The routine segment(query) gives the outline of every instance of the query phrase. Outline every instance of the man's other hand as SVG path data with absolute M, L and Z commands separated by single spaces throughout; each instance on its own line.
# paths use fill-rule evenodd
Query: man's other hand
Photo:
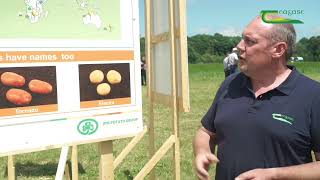
M 274 168 L 269 168 L 267 169 L 256 169 L 245 172 L 241 174 L 237 177 L 236 176 L 235 180 L 272 180 L 276 178 L 276 169 Z
M 208 180 L 210 179 L 208 171 L 209 169 L 210 164 L 219 162 L 219 161 L 215 155 L 211 153 L 201 153 L 197 155 L 195 159 L 195 166 L 197 175 L 200 180 Z

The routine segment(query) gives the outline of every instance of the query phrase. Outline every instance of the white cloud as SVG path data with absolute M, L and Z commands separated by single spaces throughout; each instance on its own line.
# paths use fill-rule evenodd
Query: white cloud
M 221 30 L 217 30 L 217 28 L 215 28 L 207 26 L 203 26 L 196 29 L 192 32 L 190 32 L 190 35 L 203 34 L 209 34 L 213 35 L 213 34 L 217 33 L 221 34 L 225 36 L 241 36 L 242 32 L 241 28 L 237 28 L 233 27 L 230 26 L 225 28 Z
M 212 31 L 210 27 L 202 27 L 198 29 L 198 33 L 201 34 L 208 34 Z
M 312 31 L 312 36 L 320 36 L 320 26 L 316 26 L 318 27 L 314 27 Z
M 231 27 L 226 27 L 226 28 L 220 31 L 219 33 L 225 36 L 241 36 L 242 32 L 239 28 Z
M 210 27 L 201 27 L 199 28 L 198 28 L 194 31 L 196 32 L 191 32 L 192 35 L 199 34 L 212 34 L 213 31 L 212 30 Z

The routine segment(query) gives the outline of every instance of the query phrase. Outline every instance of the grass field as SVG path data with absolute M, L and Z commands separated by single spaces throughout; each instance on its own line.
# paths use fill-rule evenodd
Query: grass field
M 193 163 L 192 140 L 195 133 L 200 126 L 200 120 L 203 115 L 211 104 L 217 89 L 224 78 L 224 76 L 222 64 L 200 64 L 196 65 L 189 65 L 190 93 L 191 113 L 181 113 L 180 131 L 181 139 L 181 180 L 196 179 L 193 168 Z M 54 179 L 60 152 L 60 149 L 26 154 L 15 156 L 16 160 L 16 171 L 17 179 L 21 180 L 42 179 Z M 125 160 L 115 171 L 115 179 L 123 180 L 132 179 L 139 171 L 148 160 L 148 140 L 146 135 L 142 140 L 129 155 Z M 82 145 L 78 147 L 79 168 L 79 178 L 86 180 L 97 179 L 99 174 L 99 158 L 97 148 L 97 144 L 89 144 L 87 145 Z M 168 136 L 169 137 L 171 130 L 171 118 L 169 109 L 157 104 L 155 112 L 156 117 L 155 121 L 156 135 L 156 146 L 158 149 Z M 173 179 L 173 170 L 172 151 L 169 151 L 165 157 L 159 162 L 156 168 L 156 175 L 157 179 Z M 320 63 L 294 63 L 298 70 L 313 79 L 320 81 Z M 130 139 L 114 140 L 114 155 L 119 154 L 129 141 Z M 6 166 L 7 158 L 0 158 L 0 180 L 5 179 L 7 175 Z M 143 91 L 143 98 L 144 120 L 147 121 L 147 108 L 146 89 L 144 86 Z M 209 172 L 214 176 L 214 168 Z

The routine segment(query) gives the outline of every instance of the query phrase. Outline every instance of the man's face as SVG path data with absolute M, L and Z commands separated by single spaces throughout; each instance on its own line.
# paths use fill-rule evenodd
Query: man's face
M 256 19 L 247 26 L 243 32 L 243 37 L 237 46 L 239 53 L 239 69 L 248 76 L 251 77 L 256 75 L 260 72 L 271 66 L 269 66 L 272 60 L 271 54 L 272 44 L 270 39 L 268 36 L 273 25 L 263 23 L 260 18 Z

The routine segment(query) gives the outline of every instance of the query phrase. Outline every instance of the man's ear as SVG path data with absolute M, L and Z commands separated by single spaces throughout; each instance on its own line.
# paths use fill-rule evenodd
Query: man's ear
M 273 46 L 272 53 L 272 57 L 275 58 L 280 58 L 281 56 L 285 56 L 285 55 L 287 48 L 287 44 L 284 42 L 279 42 L 274 45 Z

